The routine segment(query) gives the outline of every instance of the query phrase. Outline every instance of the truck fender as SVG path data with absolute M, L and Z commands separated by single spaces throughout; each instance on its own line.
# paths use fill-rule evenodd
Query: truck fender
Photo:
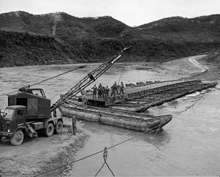
M 23 135 L 27 135 L 27 132 L 25 127 L 24 126 L 21 126 L 17 127 L 17 128 L 14 132 L 14 133 L 20 130 L 25 134 Z

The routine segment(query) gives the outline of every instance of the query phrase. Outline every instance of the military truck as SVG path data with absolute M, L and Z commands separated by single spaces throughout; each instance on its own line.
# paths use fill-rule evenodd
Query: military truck
M 11 145 L 18 145 L 22 144 L 25 135 L 28 135 L 30 137 L 37 137 L 39 132 L 43 133 L 48 137 L 53 135 L 54 132 L 58 134 L 62 132 L 63 126 L 63 119 L 60 117 L 56 117 L 56 114 L 51 114 L 50 110 L 51 104 L 51 100 L 47 99 L 45 95 L 44 90 L 40 88 L 27 88 L 25 89 L 19 89 L 19 93 L 10 95 L 8 95 L 8 105 L 5 110 L 5 111 L 1 113 L 0 120 L 0 137 L 4 137 L 10 139 Z

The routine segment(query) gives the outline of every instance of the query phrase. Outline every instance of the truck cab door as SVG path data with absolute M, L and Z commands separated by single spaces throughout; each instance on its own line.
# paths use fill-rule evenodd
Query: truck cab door
M 3 116 L 0 108 L 0 131 L 4 131 L 3 128 L 4 124 L 3 120 Z
M 10 128 L 11 132 L 15 132 L 17 129 L 17 128 L 22 126 L 23 127 L 26 122 L 25 111 L 26 110 L 21 109 L 23 110 L 18 110 L 20 109 L 16 110 L 15 111 L 12 121 L 10 123 Z
M 18 110 L 20 109 L 16 110 L 15 117 L 16 117 L 15 120 L 16 127 L 18 127 L 25 124 L 26 122 L 26 117 L 25 110 L 23 109 Z

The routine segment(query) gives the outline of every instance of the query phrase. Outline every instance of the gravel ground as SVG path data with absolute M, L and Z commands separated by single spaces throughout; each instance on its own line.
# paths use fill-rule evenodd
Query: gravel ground
M 74 154 L 82 148 L 83 148 L 86 141 L 90 137 L 81 130 L 77 130 L 76 135 L 72 135 L 71 128 L 70 126 L 66 126 L 64 129 L 62 134 L 58 135 L 54 135 L 50 137 L 46 137 L 30 138 L 26 139 L 22 145 L 18 146 L 11 146 L 9 142 L 0 143 L 0 177 L 14 176 L 18 177 L 31 176 L 36 176 L 47 171 L 49 171 L 73 161 L 74 161 Z M 63 168 L 59 168 L 59 169 L 43 175 L 39 175 L 42 177 L 59 176 L 64 176 L 71 168 L 71 164 Z M 70 120 L 66 120 L 66 122 L 71 122 Z

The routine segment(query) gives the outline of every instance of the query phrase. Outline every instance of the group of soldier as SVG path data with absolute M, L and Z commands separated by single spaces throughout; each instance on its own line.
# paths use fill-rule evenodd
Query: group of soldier
M 92 89 L 93 89 L 93 99 L 95 100 L 99 99 L 97 100 L 114 100 L 116 96 L 116 95 L 120 95 L 125 96 L 124 91 L 124 85 L 122 81 L 120 85 L 115 84 L 117 83 L 116 82 L 111 86 L 110 90 L 108 86 L 105 87 L 100 83 L 98 87 L 97 88 L 96 83 Z M 86 92 L 85 92 L 81 90 L 82 97 L 81 97 L 84 109 L 87 109 L 87 105 L 88 99 Z M 98 98 L 97 96 L 98 94 Z
M 119 84 L 118 86 L 116 82 L 110 87 L 112 88 L 109 88 L 108 86 L 104 87 L 106 86 L 102 86 L 101 82 L 97 88 L 96 83 L 94 86 L 92 89 L 93 89 L 93 98 L 94 100 L 98 99 L 99 100 L 108 98 L 109 96 L 114 97 L 119 94 L 124 94 L 124 85 L 122 81 L 120 85 Z M 98 98 L 97 96 L 98 94 Z

